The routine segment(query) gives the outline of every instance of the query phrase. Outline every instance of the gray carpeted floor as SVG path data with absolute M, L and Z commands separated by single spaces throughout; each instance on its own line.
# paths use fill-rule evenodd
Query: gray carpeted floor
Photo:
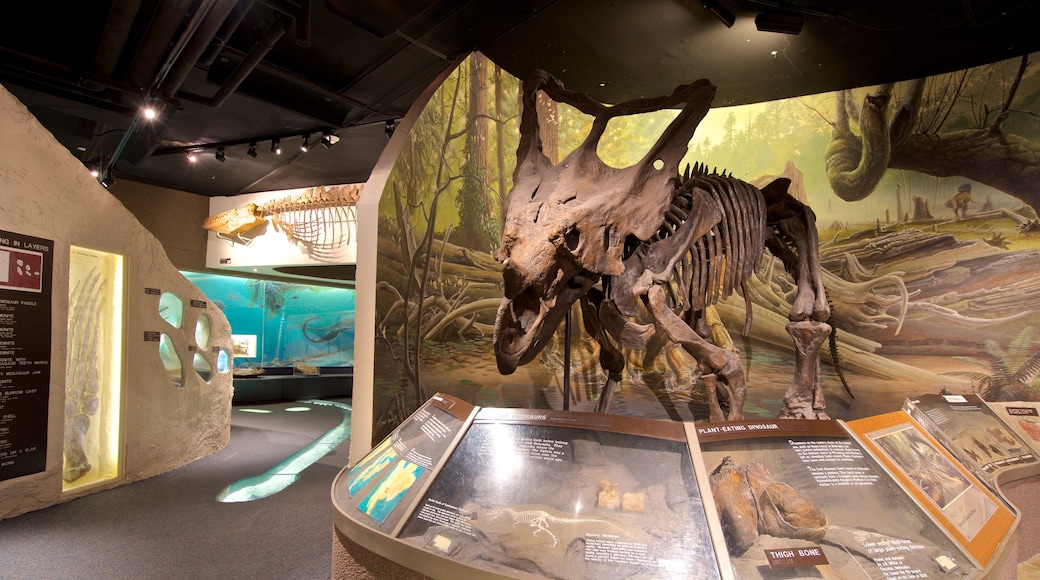
M 318 406 L 307 412 L 285 411 L 296 403 L 249 406 L 274 411 L 264 415 L 244 413 L 240 406 L 233 409 L 231 443 L 222 451 L 172 472 L 0 522 L 0 579 L 51 578 L 74 579 L 227 578 L 329 578 L 332 529 L 330 489 L 333 478 L 347 463 L 349 442 L 345 442 L 302 473 L 298 481 L 274 496 L 247 503 L 219 503 L 215 498 L 224 487 L 238 479 L 262 473 L 338 423 L 343 417 L 338 409 Z

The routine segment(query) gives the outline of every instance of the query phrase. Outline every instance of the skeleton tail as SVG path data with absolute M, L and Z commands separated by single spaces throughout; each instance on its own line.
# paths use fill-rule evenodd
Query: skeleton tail
M 841 360 L 837 340 L 837 327 L 834 323 L 832 317 L 831 326 L 831 331 L 828 338 L 829 348 L 830 353 L 834 370 L 845 390 L 851 399 L 856 399 L 841 368 Z M 833 313 L 833 305 L 831 305 L 831 310 Z M 829 298 L 827 303 L 830 303 Z

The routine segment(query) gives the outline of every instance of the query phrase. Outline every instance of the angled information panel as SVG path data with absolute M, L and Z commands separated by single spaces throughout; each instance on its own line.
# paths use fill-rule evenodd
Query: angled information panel
M 541 410 L 476 408 L 470 415 L 438 420 L 451 443 L 434 452 L 415 445 L 399 448 L 396 441 L 411 439 L 398 433 L 407 429 L 429 446 L 429 421 L 416 416 L 434 413 L 428 403 L 353 468 L 340 474 L 333 486 L 337 528 L 351 540 L 387 558 L 434 577 L 541 577 L 573 580 L 616 577 L 639 579 L 732 578 L 699 453 L 692 425 L 616 416 Z M 436 395 L 438 411 L 449 401 L 461 410 L 466 404 L 447 395 Z M 406 449 L 430 458 L 425 467 L 414 467 Z
M 977 567 L 984 568 L 991 564 L 1016 525 L 1017 519 L 1006 503 L 979 480 L 936 440 L 905 412 L 900 411 L 849 422 L 846 426 L 861 439 L 865 448 L 876 457 L 886 469 L 948 535 L 959 544 Z
M 698 424 L 698 436 L 735 573 L 738 578 L 780 578 L 803 577 L 866 578 L 889 580 L 942 577 L 955 570 L 957 578 L 979 578 L 982 573 L 942 529 L 863 448 L 858 440 L 836 421 L 790 419 Z
M 434 469 L 445 457 L 475 410 L 473 406 L 461 400 L 449 396 L 435 395 L 349 471 L 339 476 L 343 484 L 333 487 L 334 501 L 352 514 L 356 520 L 367 526 L 385 533 L 392 533 L 432 475 Z
M 1040 460 L 1030 446 L 1008 422 L 993 408 L 977 395 L 950 395 L 928 394 L 908 399 L 904 405 L 904 410 L 983 482 L 988 483 L 996 479 L 1006 482 L 1040 473 Z
M 1034 455 L 1040 456 L 1040 402 L 1019 402 L 996 402 L 988 404 L 998 417 L 1014 431 L 1022 440 L 1026 442 Z

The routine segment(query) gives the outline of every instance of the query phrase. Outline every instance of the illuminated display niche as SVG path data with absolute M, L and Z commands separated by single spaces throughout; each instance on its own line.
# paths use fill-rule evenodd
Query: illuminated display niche
M 119 473 L 120 410 L 123 333 L 124 257 L 119 255 L 73 246 L 70 253 L 69 310 L 65 390 L 63 491 L 68 491 L 117 477 Z

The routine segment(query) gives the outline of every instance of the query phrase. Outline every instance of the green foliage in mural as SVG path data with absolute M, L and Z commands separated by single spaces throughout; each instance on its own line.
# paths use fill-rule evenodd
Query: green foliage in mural
M 438 236 L 453 231 L 455 236 L 463 236 L 460 245 L 467 245 L 464 240 L 478 240 L 482 250 L 497 246 L 502 200 L 511 186 L 517 136 L 519 81 L 487 61 L 482 55 L 476 53 L 449 76 L 436 92 L 408 135 L 402 153 L 392 171 L 386 195 L 381 198 L 380 215 L 392 215 L 397 212 L 407 217 L 412 233 L 421 237 L 431 222 Z
M 492 195 L 490 179 L 489 113 L 488 77 L 486 60 L 476 55 L 470 59 L 468 120 L 464 152 L 465 160 L 461 170 L 462 185 L 456 199 L 459 216 L 459 243 L 464 246 L 480 250 L 490 251 L 497 246 L 500 230 L 496 220 L 498 199 Z
M 1040 351 L 1036 351 L 1032 343 L 1033 327 L 1029 326 L 1022 329 L 1006 348 L 1001 347 L 995 340 L 990 339 L 984 342 L 984 350 L 978 354 L 982 360 L 968 359 L 986 368 L 986 372 L 962 371 L 952 371 L 941 374 L 952 376 L 961 376 L 971 379 L 982 398 L 988 401 L 1040 401 L 1040 389 L 1037 384 L 1037 380 L 1040 375 Z

